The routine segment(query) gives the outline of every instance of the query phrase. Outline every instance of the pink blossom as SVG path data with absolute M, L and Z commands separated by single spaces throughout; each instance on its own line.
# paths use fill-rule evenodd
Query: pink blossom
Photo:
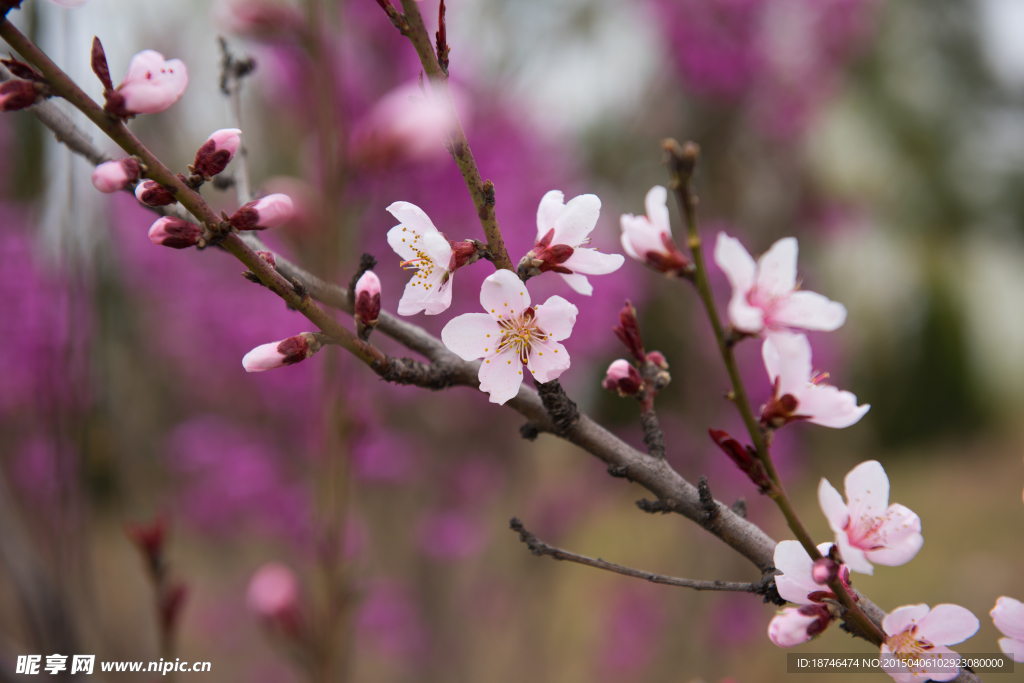
M 400 223 L 387 233 L 388 244 L 403 260 L 401 264 L 404 269 L 416 271 L 407 285 L 399 303 L 398 314 L 408 316 L 422 311 L 429 315 L 436 315 L 448 309 L 451 304 L 453 276 L 456 270 L 467 263 L 477 249 L 469 242 L 452 242 L 435 227 L 425 212 L 417 206 L 401 200 L 390 205 L 387 209 Z
M 761 423 L 774 429 L 796 420 L 803 420 L 826 427 L 837 428 L 849 427 L 859 421 L 870 408 L 868 404 L 858 406 L 856 395 L 824 383 L 828 373 L 813 373 L 810 344 L 805 335 L 785 332 L 775 332 L 763 341 L 762 355 L 769 378 L 773 385 L 773 395 L 762 411 Z
M 909 667 L 904 663 L 910 660 L 926 660 L 955 659 L 959 655 L 945 646 L 962 642 L 975 634 L 980 626 L 979 620 L 967 609 L 953 604 L 941 604 L 930 610 L 926 604 L 899 607 L 884 618 L 882 626 L 887 638 L 881 647 L 882 668 L 899 683 L 915 683 L 930 680 L 938 682 L 951 681 L 959 674 L 959 668 L 937 666 Z
M 176 202 L 174 195 L 167 189 L 158 183 L 152 180 L 145 180 L 137 184 L 135 191 L 135 195 L 138 200 L 145 205 L 153 207 L 170 205 Z
M 873 574 L 873 563 L 888 566 L 897 566 L 910 562 L 923 545 L 920 517 L 901 504 L 889 504 L 889 480 L 881 464 L 876 461 L 866 461 L 849 472 L 844 480 L 847 503 L 825 478 L 821 480 L 818 491 L 819 503 L 834 533 L 843 561 L 854 571 L 867 574 Z
M 424 161 L 446 155 L 444 143 L 455 122 L 450 110 L 443 109 L 435 99 L 426 97 L 419 84 L 410 83 L 398 87 L 383 96 L 356 126 L 353 136 L 353 154 L 359 163 L 375 167 L 388 165 L 398 160 Z
M 217 130 L 207 139 L 197 152 L 193 164 L 194 172 L 205 177 L 210 178 L 222 172 L 235 154 L 241 142 L 240 138 L 241 130 L 234 128 Z
M 769 637 L 773 643 L 779 647 L 788 648 L 807 642 L 824 631 L 834 618 L 828 606 L 823 604 L 806 604 L 799 607 L 787 607 L 780 611 L 770 622 L 768 632 Z
M 499 270 L 486 278 L 481 289 L 480 301 L 486 312 L 464 314 L 449 321 L 442 331 L 442 340 L 449 349 L 465 360 L 484 359 L 479 371 L 480 389 L 490 394 L 490 402 L 504 404 L 517 394 L 523 378 L 522 365 L 526 365 L 533 373 L 535 381 L 545 383 L 555 379 L 571 366 L 568 354 L 559 342 L 570 337 L 579 309 L 561 297 L 553 296 L 542 305 L 533 307 L 526 285 L 511 271 Z
M 300 618 L 300 590 L 297 578 L 290 568 L 280 563 L 273 562 L 261 566 L 251 578 L 248 586 L 246 600 L 249 609 L 261 619 L 288 630 L 293 630 L 298 627 Z
M 269 195 L 257 200 L 252 201 L 242 206 L 227 221 L 238 230 L 261 230 L 279 226 L 290 219 L 294 211 L 294 204 L 288 195 L 278 193 Z
M 139 163 L 133 158 L 127 157 L 117 160 L 104 162 L 96 166 L 91 177 L 92 183 L 97 190 L 104 193 L 113 193 L 123 189 L 138 178 L 139 170 Z
M 610 391 L 616 391 L 621 397 L 635 395 L 643 386 L 643 379 L 635 367 L 625 359 L 617 359 L 608 368 L 601 386 Z
M 666 275 L 682 276 L 692 271 L 692 263 L 677 247 L 672 237 L 669 213 L 667 206 L 667 189 L 662 186 L 656 186 L 650 189 L 645 198 L 646 216 L 635 216 L 631 214 L 623 214 L 620 220 L 622 233 L 621 240 L 623 248 L 629 256 Z
M 774 566 L 783 573 L 775 577 L 777 589 L 781 597 L 796 604 L 810 604 L 819 602 L 826 597 L 835 597 L 829 588 L 821 586 L 813 577 L 814 563 L 810 556 L 799 541 L 787 540 L 777 544 L 774 554 Z M 824 543 L 817 546 L 819 552 L 826 557 L 832 548 L 832 543 Z
M 375 324 L 379 316 L 380 306 L 381 284 L 377 275 L 372 271 L 367 270 L 357 281 L 355 289 L 355 316 L 365 324 Z
M 243 357 L 242 363 L 246 372 L 262 372 L 298 363 L 313 355 L 321 348 L 321 344 L 312 333 L 304 333 L 278 342 L 269 343 L 254 348 Z
M 166 110 L 180 99 L 188 85 L 188 75 L 186 65 L 179 59 L 165 60 L 162 54 L 152 50 L 144 50 L 134 56 L 130 62 L 124 81 L 108 97 L 108 108 L 116 115 L 125 116 L 157 113 Z
M 179 218 L 173 217 L 163 217 L 154 222 L 149 231 L 148 235 L 153 244 L 178 249 L 188 248 L 197 244 L 201 236 L 202 232 L 199 226 Z
M 591 295 L 594 289 L 585 276 L 606 274 L 616 271 L 624 262 L 624 257 L 617 254 L 604 254 L 592 248 L 584 247 L 590 240 L 589 236 L 596 226 L 600 212 L 601 202 L 597 196 L 590 194 L 577 196 L 565 204 L 563 192 L 552 190 L 544 195 L 538 208 L 537 219 L 538 230 L 536 243 L 519 264 L 520 271 L 540 273 L 550 271 L 558 272 L 574 290 L 585 295 Z
M 813 292 L 799 291 L 796 268 L 798 246 L 795 238 L 785 238 L 775 243 L 756 263 L 737 239 L 719 233 L 714 252 L 715 261 L 727 276 L 734 291 L 728 307 L 729 319 L 735 329 L 750 334 L 758 334 L 766 330 L 785 330 L 791 328 L 827 331 L 836 330 L 846 321 L 846 310 L 844 306 Z
M 1024 603 L 1009 597 L 1003 596 L 997 599 L 996 606 L 989 612 L 995 625 L 1005 637 L 999 640 L 1000 648 L 1016 662 L 1024 662 Z
M 33 105 L 40 93 L 32 81 L 19 79 L 11 79 L 0 84 L 0 112 L 17 111 Z

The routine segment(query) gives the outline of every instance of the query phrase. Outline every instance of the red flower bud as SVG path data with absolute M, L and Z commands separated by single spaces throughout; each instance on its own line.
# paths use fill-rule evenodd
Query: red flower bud
M 612 328 L 615 333 L 638 362 L 643 363 L 646 357 L 636 317 L 636 311 L 632 304 L 627 300 L 619 315 L 620 325 Z
M 759 489 L 760 493 L 766 493 L 773 487 L 763 464 L 757 457 L 755 452 L 749 447 L 745 447 L 725 432 L 720 430 L 710 429 L 709 434 L 715 442 L 748 477 Z
M 380 308 L 380 299 L 381 287 L 379 279 L 373 271 L 367 270 L 356 283 L 355 292 L 356 299 L 354 309 L 354 317 L 362 339 L 368 337 L 367 329 L 372 329 L 377 325 Z
M 148 234 L 152 242 L 157 245 L 178 249 L 194 246 L 198 243 L 203 231 L 197 225 L 175 217 L 164 217 L 157 220 L 151 227 Z
M 27 80 L 11 79 L 0 84 L 0 112 L 14 111 L 26 108 L 34 104 L 39 94 L 34 83 Z
M 240 129 L 221 129 L 212 134 L 197 152 L 193 165 L 194 172 L 206 178 L 210 178 L 222 172 L 232 159 L 240 144 Z
M 619 359 L 610 364 L 602 384 L 605 389 L 616 392 L 622 397 L 636 395 L 643 387 L 644 381 L 637 369 L 626 360 Z
M 135 195 L 140 202 L 148 206 L 163 206 L 173 204 L 176 200 L 171 192 L 158 183 L 152 180 L 144 180 L 137 185 L 135 191 Z

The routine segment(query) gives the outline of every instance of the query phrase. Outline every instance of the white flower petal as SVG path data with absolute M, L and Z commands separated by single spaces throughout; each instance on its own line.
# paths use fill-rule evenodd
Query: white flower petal
M 448 349 L 465 360 L 469 361 L 491 355 L 500 343 L 502 336 L 501 328 L 489 314 L 481 313 L 468 313 L 456 317 L 449 321 L 442 330 L 442 340 Z
M 855 520 L 866 517 L 884 517 L 888 510 L 890 487 L 889 480 L 881 464 L 877 461 L 872 460 L 861 463 L 849 472 L 844 479 L 844 485 L 850 517 Z
M 535 311 L 538 328 L 549 335 L 549 339 L 553 341 L 562 341 L 570 336 L 579 312 L 577 307 L 560 296 L 552 296 L 544 304 L 536 306 Z
M 569 201 L 555 223 L 555 233 L 551 244 L 566 244 L 575 248 L 582 244 L 595 227 L 600 213 L 601 203 L 599 198 L 592 194 L 584 194 L 576 197 Z
M 435 231 L 426 233 L 423 237 L 423 247 L 424 251 L 434 264 L 434 267 L 441 271 L 447 271 L 453 252 L 447 239 Z
M 811 575 L 813 562 L 808 554 L 799 541 L 787 540 L 777 544 L 774 555 L 774 565 L 782 574 L 776 576 L 776 586 L 781 597 L 790 602 L 798 604 L 809 604 L 808 595 L 813 592 L 827 590 L 827 586 L 821 586 L 814 581 Z M 823 555 L 827 555 L 833 544 L 827 543 L 818 545 L 818 549 Z
M 818 492 L 819 504 L 833 532 L 837 533 L 844 533 L 849 521 L 848 508 L 839 492 L 823 477 L 819 485 Z
M 756 284 L 758 292 L 762 297 L 771 299 L 790 295 L 796 287 L 797 257 L 798 250 L 797 239 L 790 237 L 778 241 L 758 260 Z
M 645 209 L 650 223 L 658 232 L 671 236 L 671 226 L 669 212 L 667 205 L 667 191 L 665 187 L 661 186 L 654 186 L 648 192 L 645 197 Z
M 537 219 L 537 225 L 538 229 L 537 242 L 541 239 L 550 231 L 554 229 L 558 218 L 562 213 L 564 209 L 564 196 L 562 192 L 557 190 L 552 190 L 545 194 L 542 199 L 538 208 Z
M 790 394 L 799 399 L 804 390 L 809 387 L 812 371 L 810 343 L 805 335 L 786 332 L 773 332 L 765 339 L 765 345 L 771 344 L 778 350 L 778 358 L 779 396 Z M 770 350 L 762 350 L 762 355 L 766 358 L 771 354 Z M 798 414 L 808 414 L 802 410 L 798 407 Z
M 858 406 L 856 396 L 848 391 L 842 390 L 830 385 L 809 385 L 798 395 L 799 403 L 796 414 L 811 416 L 808 422 L 831 428 L 846 428 L 858 422 L 870 410 L 870 405 L 866 404 Z
M 757 266 L 751 256 L 738 240 L 720 232 L 717 238 L 714 253 L 714 260 L 726 275 L 733 289 L 733 299 L 742 294 L 743 300 L 754 286 Z
M 566 370 L 570 367 L 570 360 L 569 355 L 565 349 L 560 343 L 553 341 L 533 342 L 527 364 L 537 382 L 545 383 L 556 379 Z
M 663 234 L 657 230 L 645 216 L 634 216 L 630 214 L 623 214 L 620 219 L 622 232 L 621 241 L 624 249 L 630 257 L 646 263 L 648 253 L 666 253 L 667 250 L 661 236 Z
M 921 531 L 921 520 L 916 514 L 901 504 L 893 504 L 888 509 L 886 521 L 878 528 L 873 536 L 881 547 L 866 551 L 866 556 L 872 563 L 887 566 L 900 566 L 912 560 L 923 546 L 924 540 Z
M 624 264 L 624 257 L 619 254 L 608 254 L 600 252 L 595 249 L 579 247 L 575 249 L 573 253 L 562 265 L 577 273 L 592 275 L 601 275 L 611 273 L 619 269 Z
M 836 330 L 844 324 L 847 316 L 846 308 L 840 303 L 831 301 L 826 297 L 818 293 L 807 291 L 797 291 L 789 295 L 785 300 L 771 315 L 771 323 L 808 330 L 831 331 Z
M 589 282 L 588 278 L 584 275 L 576 273 L 569 274 L 559 273 L 563 280 L 575 291 L 586 296 L 591 296 L 593 292 L 593 287 Z
M 864 551 L 860 548 L 851 545 L 847 532 L 837 532 L 836 537 L 837 545 L 839 549 L 842 560 L 852 571 L 869 575 L 873 575 L 873 566 L 868 560 Z
M 480 297 L 481 304 L 487 313 L 491 314 L 496 319 L 507 319 L 512 316 L 521 314 L 531 303 L 530 295 L 524 283 L 510 270 L 501 269 L 487 277 L 482 285 Z
M 763 310 L 749 304 L 744 293 L 736 291 L 730 301 L 727 310 L 730 323 L 739 331 L 751 334 L 758 334 L 764 327 L 765 323 Z
M 418 257 L 414 249 L 414 241 L 418 240 L 416 233 L 411 232 L 402 225 L 391 228 L 387 234 L 387 240 L 389 245 L 400 257 L 404 261 L 408 261 Z
M 499 404 L 503 404 L 517 395 L 522 382 L 522 366 L 515 351 L 510 349 L 498 354 L 484 359 L 479 370 L 480 390 L 490 394 L 490 402 Z
M 895 636 L 909 629 L 926 616 L 930 612 L 928 604 L 919 604 L 899 607 L 884 618 L 882 626 L 886 635 L 891 636 Z
M 962 642 L 976 634 L 980 626 L 978 618 L 967 609 L 958 605 L 948 604 L 941 604 L 933 607 L 929 614 L 918 621 L 917 635 L 936 645 L 950 645 Z
M 398 201 L 387 207 L 387 211 L 391 213 L 394 217 L 411 230 L 422 235 L 438 232 L 430 219 L 424 211 L 417 206 L 408 202 L 402 201 Z

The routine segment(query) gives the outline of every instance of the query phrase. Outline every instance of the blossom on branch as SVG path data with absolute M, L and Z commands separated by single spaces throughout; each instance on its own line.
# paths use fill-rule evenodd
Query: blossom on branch
M 847 313 L 844 306 L 814 292 L 799 291 L 796 272 L 798 246 L 795 238 L 785 238 L 775 243 L 756 263 L 739 241 L 719 232 L 713 258 L 729 279 L 733 292 L 728 308 L 728 316 L 733 327 L 742 332 L 755 335 L 767 330 L 784 330 L 795 328 L 810 330 L 831 331 L 843 326 Z
M 951 681 L 959 675 L 959 668 L 955 666 L 940 666 L 908 667 L 907 662 L 917 661 L 958 659 L 958 654 L 945 646 L 962 642 L 975 634 L 980 626 L 978 619 L 968 610 L 960 606 L 949 604 L 940 604 L 930 610 L 926 604 L 899 607 L 884 618 L 882 625 L 886 638 L 881 647 L 882 668 L 899 683 L 915 683 L 930 680 L 938 682 Z
M 868 574 L 874 573 L 872 563 L 888 566 L 897 566 L 910 562 L 923 545 L 920 517 L 901 504 L 889 504 L 889 480 L 881 464 L 876 461 L 867 461 L 857 466 L 846 475 L 844 482 L 847 503 L 826 478 L 822 478 L 818 491 L 819 503 L 836 537 L 836 542 L 843 560 L 853 571 Z
M 465 360 L 483 359 L 479 373 L 480 389 L 489 394 L 491 403 L 504 404 L 517 394 L 523 378 L 522 365 L 526 365 L 534 375 L 535 381 L 543 383 L 557 379 L 570 365 L 569 355 L 559 342 L 569 337 L 578 315 L 578 308 L 559 296 L 550 297 L 543 305 L 531 306 L 531 298 L 525 285 L 513 272 L 500 270 L 487 277 L 482 286 L 480 300 L 486 312 L 464 314 L 449 321 L 442 331 L 442 339 L 447 348 Z
M 288 221 L 294 213 L 294 205 L 289 195 L 277 193 L 266 196 L 258 200 L 251 201 L 240 208 L 228 219 L 229 224 L 237 230 L 261 230 L 276 227 Z
M 999 640 L 1000 649 L 1016 662 L 1024 662 L 1024 603 L 1009 597 L 1003 596 L 997 599 L 995 607 L 989 612 L 994 624 L 1005 637 Z
M 403 260 L 400 265 L 405 269 L 415 271 L 400 300 L 397 312 L 406 317 L 423 311 L 428 315 L 436 315 L 448 309 L 451 304 L 453 276 L 456 270 L 476 258 L 477 249 L 472 242 L 453 242 L 435 227 L 425 212 L 417 206 L 400 200 L 386 208 L 400 223 L 389 231 L 387 237 L 389 245 Z
M 785 332 L 775 332 L 765 339 L 762 348 L 762 355 L 773 389 L 772 397 L 762 410 L 761 423 L 766 427 L 779 428 L 793 421 L 803 420 L 826 427 L 837 428 L 849 427 L 859 421 L 870 408 L 868 404 L 858 406 L 856 396 L 852 393 L 824 383 L 828 373 L 815 373 L 812 368 L 810 344 L 805 335 Z
M 679 277 L 687 277 L 692 272 L 693 264 L 677 247 L 672 237 L 667 200 L 667 189 L 662 186 L 656 186 L 650 189 L 645 198 L 646 216 L 635 216 L 631 214 L 623 214 L 620 219 L 622 233 L 621 240 L 623 248 L 629 256 L 664 274 Z
M 377 275 L 371 270 L 367 270 L 356 283 L 355 290 L 354 317 L 360 337 L 365 340 L 371 330 L 377 326 L 380 309 L 381 284 Z
M 299 363 L 318 352 L 322 345 L 313 333 L 307 332 L 281 341 L 264 344 L 253 349 L 243 357 L 242 363 L 246 372 L 261 372 Z
M 202 234 L 200 227 L 192 223 L 176 217 L 163 217 L 154 222 L 147 235 L 155 245 L 179 249 L 188 248 L 197 244 Z
M 231 128 L 216 131 L 207 139 L 197 152 L 192 167 L 194 172 L 206 178 L 210 178 L 221 173 L 232 159 L 240 144 L 241 129 Z
M 593 248 L 582 246 L 590 242 L 590 234 L 596 226 L 602 204 L 596 195 L 588 194 L 577 196 L 565 204 L 563 192 L 552 190 L 545 194 L 540 203 L 537 215 L 538 234 L 535 246 L 524 256 L 519 265 L 520 277 L 551 271 L 559 273 L 574 290 L 585 295 L 592 295 L 593 289 L 585 275 L 609 274 L 620 268 L 624 262 L 624 257 L 617 254 L 604 254 Z
M 180 99 L 188 85 L 188 73 L 185 64 L 179 59 L 166 60 L 161 53 L 151 50 L 144 50 L 134 56 L 130 62 L 124 81 L 114 90 L 106 93 L 107 101 L 106 110 L 116 116 L 124 117 L 140 114 L 150 114 L 164 111 L 174 104 Z
M 620 397 L 632 396 L 636 394 L 643 388 L 644 382 L 638 370 L 628 361 L 624 359 L 618 359 L 610 364 L 606 372 L 606 376 L 602 383 L 603 388 L 610 391 L 616 391 Z
M 804 643 L 823 632 L 838 616 L 837 611 L 825 599 L 837 600 L 835 594 L 827 587 L 823 587 L 815 576 L 817 566 L 800 542 L 788 539 L 777 544 L 774 555 L 774 564 L 781 573 L 774 578 L 780 597 L 801 606 L 797 608 L 787 608 L 778 613 L 770 622 L 768 634 L 773 643 L 780 647 L 791 647 Z M 849 588 L 849 569 L 839 566 L 836 576 Z M 824 543 L 817 546 L 819 552 L 827 557 L 832 547 L 831 543 Z
M 104 193 L 113 193 L 121 190 L 138 178 L 140 167 L 138 161 L 131 156 L 117 160 L 104 162 L 96 166 L 91 177 L 92 183 L 97 190 Z

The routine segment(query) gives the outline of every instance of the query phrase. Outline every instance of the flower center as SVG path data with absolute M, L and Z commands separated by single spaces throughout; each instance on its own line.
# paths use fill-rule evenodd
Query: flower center
M 909 660 L 918 659 L 927 654 L 935 647 L 928 641 L 919 639 L 915 636 L 916 626 L 908 630 L 894 636 L 890 636 L 886 641 L 896 657 L 905 662 Z
M 498 353 L 511 349 L 516 352 L 522 364 L 527 364 L 530 351 L 535 343 L 547 341 L 549 335 L 537 326 L 535 310 L 531 307 L 526 309 L 521 316 L 505 319 L 498 319 L 498 324 L 502 329 L 502 338 L 498 348 Z
M 425 251 L 414 244 L 412 248 L 416 257 L 400 263 L 401 267 L 406 270 L 414 270 L 415 272 L 413 279 L 410 285 L 414 287 L 419 285 L 428 291 L 436 284 L 430 281 L 438 267 L 435 263 Z M 418 241 L 418 237 L 413 240 Z
M 869 515 L 863 515 L 855 519 L 852 516 L 846 530 L 851 545 L 865 550 L 869 550 L 884 547 L 885 539 L 879 536 L 878 529 L 887 521 L 887 517 L 877 517 Z

